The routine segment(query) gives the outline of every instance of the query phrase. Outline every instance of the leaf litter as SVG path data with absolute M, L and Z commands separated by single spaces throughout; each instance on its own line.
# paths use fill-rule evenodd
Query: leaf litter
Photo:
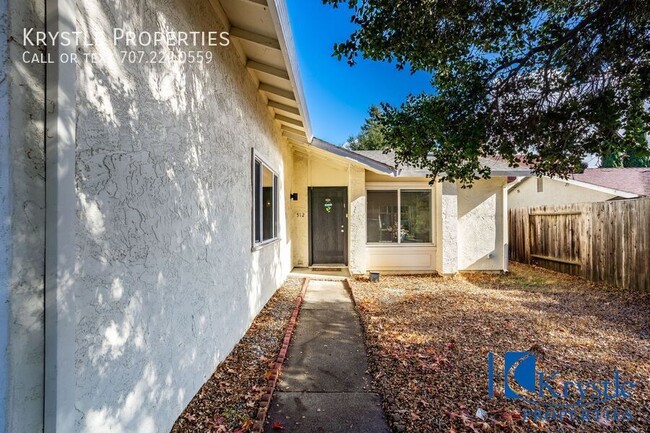
M 249 329 L 232 351 L 218 367 L 211 377 L 200 389 L 176 421 L 170 433 L 245 433 L 251 431 L 271 366 L 281 349 L 286 330 L 293 312 L 296 300 L 301 291 L 302 279 L 290 278 L 277 291 L 254 320 Z
M 383 408 L 394 432 L 648 432 L 650 428 L 650 293 L 621 290 L 536 267 L 514 263 L 508 275 L 478 273 L 450 279 L 433 276 L 381 276 L 380 283 L 371 283 L 366 277 L 352 280 L 352 289 L 364 327 L 374 389 L 382 395 Z M 537 408 L 532 405 L 503 397 L 503 363 L 498 360 L 506 351 L 531 351 L 537 355 L 537 369 L 547 372 L 558 371 L 563 380 L 611 381 L 614 370 L 621 371 L 625 379 L 637 383 L 629 400 L 615 400 L 616 406 L 633 412 L 634 420 L 624 422 L 603 419 L 584 421 L 567 419 L 535 422 L 523 419 L 522 410 Z M 495 399 L 488 398 L 487 352 L 495 353 Z

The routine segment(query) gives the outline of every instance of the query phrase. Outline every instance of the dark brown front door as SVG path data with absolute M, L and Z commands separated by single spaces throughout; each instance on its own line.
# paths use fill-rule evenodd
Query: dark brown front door
M 347 187 L 311 187 L 310 192 L 310 234 L 311 264 L 347 264 Z

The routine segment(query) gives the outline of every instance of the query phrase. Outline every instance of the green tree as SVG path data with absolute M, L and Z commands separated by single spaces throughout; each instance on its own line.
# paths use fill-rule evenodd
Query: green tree
M 507 2 L 492 0 L 413 0 L 396 2 L 392 0 L 322 0 L 325 4 L 349 6 L 353 13 L 352 21 L 357 27 L 347 40 L 334 46 L 335 55 L 353 64 L 359 55 L 374 60 L 395 62 L 397 67 L 432 72 L 433 93 L 410 97 L 399 107 L 384 103 L 372 117 L 381 128 L 385 141 L 396 153 L 397 161 L 429 169 L 433 176 L 442 174 L 441 180 L 458 180 L 467 184 L 480 177 L 489 177 L 491 171 L 480 163 L 480 157 L 502 156 L 514 166 L 526 161 L 536 174 L 564 176 L 578 168 L 585 154 L 607 155 L 615 152 L 648 156 L 646 136 L 650 131 L 650 2 L 645 0 L 516 0 Z
M 603 157 L 601 161 L 600 167 L 607 168 L 616 168 L 639 167 L 650 167 L 650 156 L 640 156 L 633 152 L 631 154 L 615 153 L 611 153 Z
M 360 132 L 356 136 L 352 136 L 348 139 L 346 147 L 351 150 L 383 150 L 387 147 L 385 143 L 382 126 L 378 120 L 381 116 L 380 108 L 374 105 L 369 108 L 369 118 L 367 118 L 361 128 Z

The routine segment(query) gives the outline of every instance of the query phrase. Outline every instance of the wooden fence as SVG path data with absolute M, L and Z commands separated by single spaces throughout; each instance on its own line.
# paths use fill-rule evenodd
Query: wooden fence
M 635 199 L 592 203 L 512 209 L 509 212 L 509 258 L 524 263 L 532 263 L 550 269 L 579 276 L 594 281 L 607 283 L 617 287 L 648 291 L 650 287 L 650 199 Z

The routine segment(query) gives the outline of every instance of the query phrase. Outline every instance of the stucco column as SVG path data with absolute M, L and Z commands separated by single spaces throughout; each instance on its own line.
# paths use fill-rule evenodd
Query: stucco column
M 440 206 L 441 211 L 440 240 L 438 244 L 439 270 L 442 275 L 450 276 L 458 273 L 458 193 L 456 184 L 445 182 L 442 187 Z
M 362 274 L 366 272 L 366 201 L 365 178 L 365 170 L 357 167 L 350 166 L 349 171 L 349 200 L 348 219 L 349 241 L 349 253 L 348 262 L 349 271 L 353 274 Z
M 75 173 L 77 69 L 75 62 L 64 63 L 58 61 L 47 65 L 46 80 L 46 130 L 46 228 L 45 271 L 45 336 L 44 433 L 59 433 L 76 431 L 75 421 L 80 416 L 75 407 L 76 390 L 75 363 L 75 343 L 76 309 L 74 292 L 75 266 L 76 201 Z M 47 1 L 46 10 L 47 30 L 51 32 L 76 32 L 76 2 L 72 0 Z M 59 59 L 62 54 L 76 54 L 76 43 L 68 46 L 57 44 L 47 48 L 53 59 Z

